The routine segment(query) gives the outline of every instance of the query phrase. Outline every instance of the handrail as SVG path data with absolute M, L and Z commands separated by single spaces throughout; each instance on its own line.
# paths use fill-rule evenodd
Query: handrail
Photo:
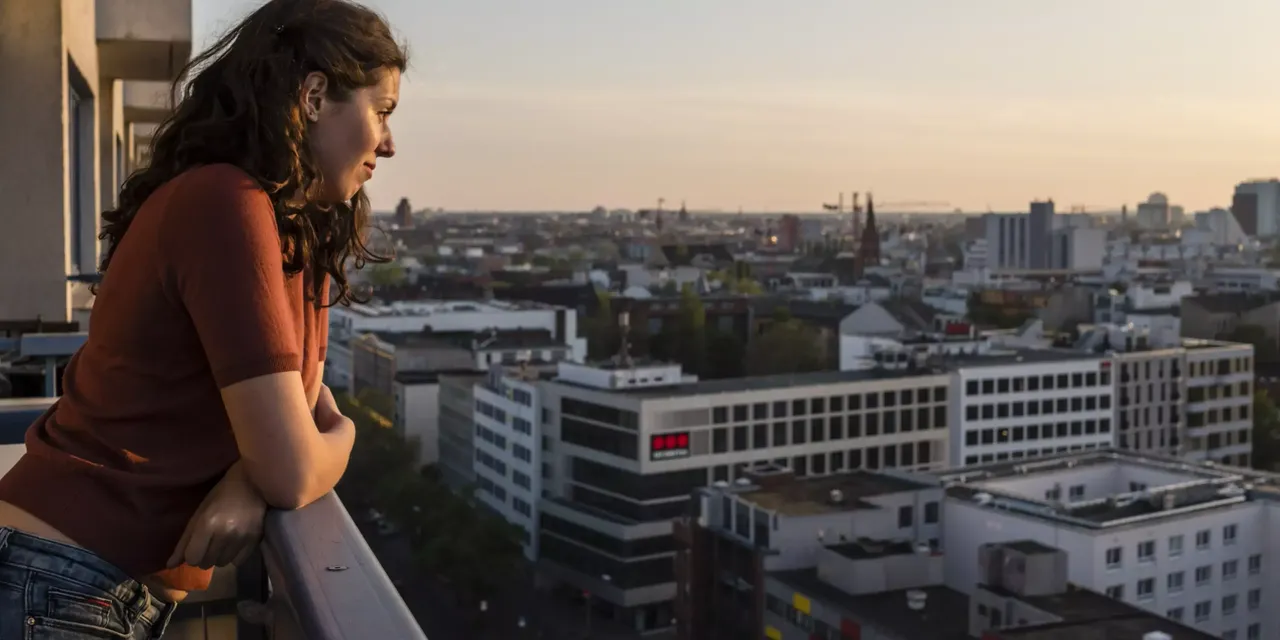
M 309 640 L 367 640 L 371 638 L 394 640 L 427 640 L 423 632 L 336 494 L 332 492 L 300 510 L 268 512 L 263 553 L 270 579 L 273 599 L 280 598 L 294 616 L 300 637 Z

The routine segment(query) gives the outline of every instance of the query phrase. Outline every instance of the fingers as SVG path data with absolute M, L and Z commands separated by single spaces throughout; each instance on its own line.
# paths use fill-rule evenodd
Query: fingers
M 201 513 L 201 517 L 193 519 L 195 525 L 186 546 L 182 559 L 187 564 L 193 566 L 202 566 L 214 536 L 213 528 L 206 525 L 207 516 Z
M 166 564 L 167 569 L 176 567 L 182 563 L 186 554 L 186 548 L 196 525 L 196 519 L 193 518 L 187 525 L 180 539 Z

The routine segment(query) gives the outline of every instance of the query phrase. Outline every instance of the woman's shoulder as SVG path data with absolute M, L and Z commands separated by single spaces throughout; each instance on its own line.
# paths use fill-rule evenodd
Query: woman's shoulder
M 247 192 L 265 198 L 266 193 L 255 179 L 243 169 L 231 163 L 219 163 L 197 166 L 186 170 L 172 179 L 170 183 L 175 189 L 190 194 L 217 195 L 229 195 L 241 192 Z

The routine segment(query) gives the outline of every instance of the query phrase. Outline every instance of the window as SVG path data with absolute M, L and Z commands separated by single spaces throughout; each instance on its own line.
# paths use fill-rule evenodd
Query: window
M 1211 612 L 1211 601 L 1202 601 L 1196 603 L 1194 606 L 1194 618 L 1195 622 L 1203 622 L 1209 619 Z
M 1222 580 L 1226 581 L 1235 579 L 1238 572 L 1238 560 L 1229 560 L 1222 563 Z
M 1106 588 L 1105 593 L 1108 597 L 1119 600 L 1123 599 L 1124 588 L 1123 585 L 1114 585 Z
M 1208 565 L 1195 568 L 1195 582 L 1197 586 L 1202 586 L 1207 584 L 1211 581 L 1212 567 Z
M 1249 575 L 1255 575 L 1261 573 L 1262 563 L 1262 556 L 1259 554 L 1255 554 L 1248 557 L 1248 571 Z
M 1237 601 L 1237 596 L 1234 594 L 1233 594 L 1222 597 L 1222 615 L 1227 616 L 1234 615 L 1236 611 Z
M 1246 640 L 1261 640 L 1261 630 L 1260 623 L 1253 623 L 1248 626 L 1246 632 Z
M 1232 524 L 1224 526 L 1223 531 L 1223 545 L 1235 545 L 1237 538 L 1237 525 Z
M 1167 584 L 1167 591 L 1170 593 L 1174 593 L 1181 592 L 1184 587 L 1184 572 L 1178 571 L 1168 575 L 1166 580 Z
M 1172 557 L 1177 557 L 1182 555 L 1183 551 L 1183 534 L 1170 536 L 1168 540 L 1168 545 L 1169 555 Z
M 1176 621 L 1182 621 L 1184 614 L 1184 607 L 1177 607 L 1168 610 L 1166 616 L 1170 619 Z
M 899 528 L 907 528 L 913 526 L 913 507 L 909 505 L 904 505 L 899 508 L 898 513 L 898 524 Z
M 931 501 L 925 503 L 924 510 L 924 524 L 934 524 L 938 522 L 939 514 L 939 503 L 935 501 Z
M 88 85 L 74 65 L 69 65 L 67 95 L 67 125 L 70 214 L 68 233 L 69 249 L 68 263 L 71 273 L 84 273 L 88 267 L 84 263 L 84 237 L 87 208 L 92 206 L 86 199 L 87 185 L 92 185 L 92 153 L 94 105 Z
M 1195 539 L 1196 549 L 1199 550 L 1209 549 L 1211 540 L 1211 532 L 1208 530 L 1203 530 L 1196 533 Z
M 1139 601 L 1148 601 L 1154 599 L 1154 578 L 1147 578 L 1138 581 L 1137 586 L 1137 597 Z
M 1261 589 L 1252 589 L 1247 592 L 1247 608 L 1252 611 L 1257 609 L 1260 607 L 1261 599 Z
M 1138 561 L 1141 563 L 1149 563 L 1154 562 L 1155 556 L 1155 541 L 1145 541 L 1138 544 Z
M 1106 564 L 1106 568 L 1111 569 L 1115 569 L 1120 567 L 1122 563 L 1122 548 L 1118 547 L 1107 549 L 1105 556 Z

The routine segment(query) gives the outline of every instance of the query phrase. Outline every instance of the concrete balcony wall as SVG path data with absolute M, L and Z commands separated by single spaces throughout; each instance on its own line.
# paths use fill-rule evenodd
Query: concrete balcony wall
M 98 170 L 96 101 L 99 95 L 93 0 L 0 0 L 0 83 L 9 88 L 0 99 L 0 139 L 19 152 L 0 156 L 0 195 L 7 204 L 0 216 L 0 252 L 13 264 L 23 264 L 23 269 L 0 270 L 0 319 L 25 319 L 39 316 L 51 321 L 66 321 L 72 316 L 71 288 L 65 280 L 76 262 L 83 266 L 97 264 L 96 240 L 99 197 L 96 180 Z M 74 114 L 68 106 L 73 86 L 81 101 Z M 77 234 L 81 251 L 77 261 L 72 258 L 72 233 Z M 81 151 L 77 157 L 72 152 L 73 145 Z M 81 226 L 71 229 L 75 219 Z
M 190 57 L 192 48 L 192 12 L 190 0 L 96 0 L 96 32 L 103 75 L 110 77 L 129 80 L 143 80 L 166 81 L 175 78 Z

